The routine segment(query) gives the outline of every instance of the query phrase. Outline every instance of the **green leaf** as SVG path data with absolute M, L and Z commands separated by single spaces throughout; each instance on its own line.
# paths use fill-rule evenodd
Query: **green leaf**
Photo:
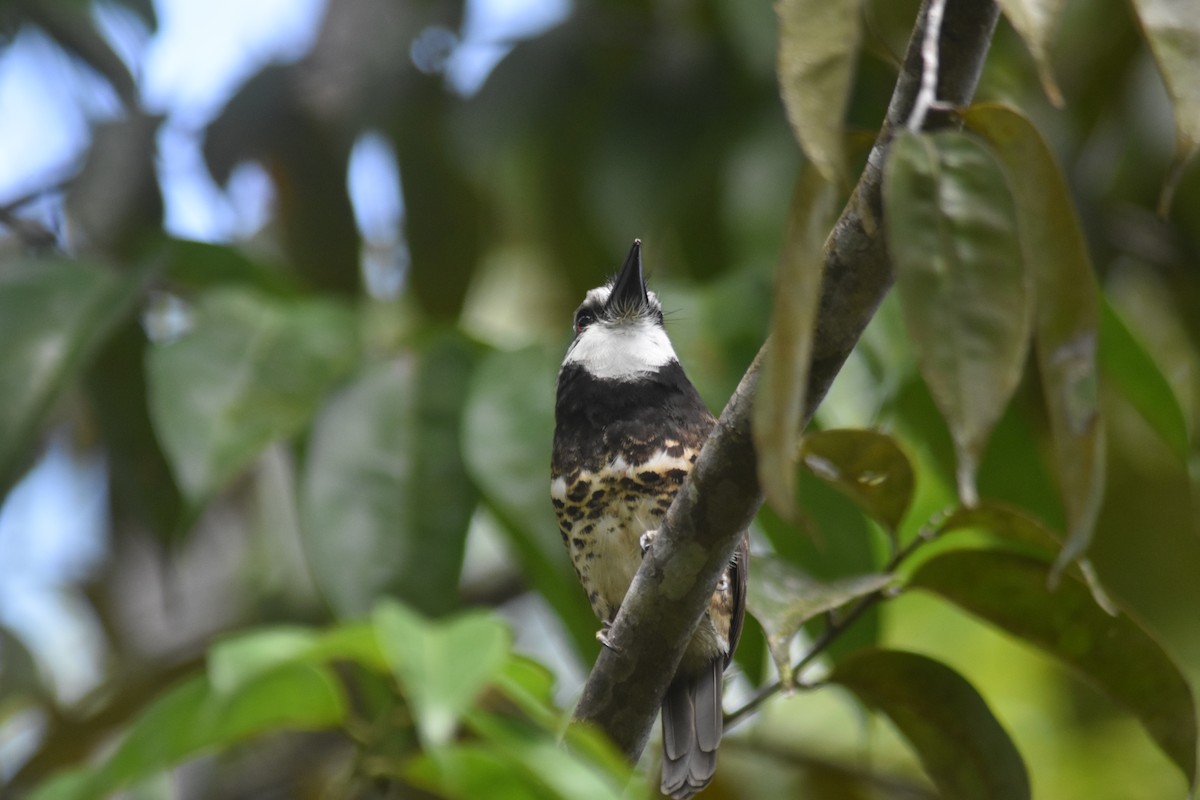
M 1195 67 L 1200 61 L 1200 17 L 1192 0 L 1133 0 L 1132 4 L 1150 48 L 1161 72 L 1174 108 L 1176 135 L 1176 152 L 1174 173 L 1164 193 L 1162 206 L 1169 206 L 1172 184 L 1180 179 L 1186 161 L 1200 148 L 1200 71 Z
M 131 315 L 146 278 L 143 272 L 120 278 L 97 266 L 66 260 L 18 260 L 0 265 L 0 391 L 0 496 L 4 495 L 23 471 L 31 449 L 47 416 L 55 410 L 61 397 L 77 382 L 90 360 L 123 319 Z
M 911 463 L 894 438 L 878 432 L 865 430 L 827 430 L 807 433 L 801 445 L 801 463 L 812 473 L 846 495 L 868 514 L 887 529 L 894 542 L 901 523 L 912 501 L 915 481 Z
M 843 138 L 844 118 L 849 99 L 854 67 L 860 44 L 862 20 L 860 0 L 779 0 L 775 7 L 780 23 L 780 36 L 776 69 L 785 108 L 794 134 L 805 154 L 830 184 L 841 185 L 847 180 Z
M 1041 521 L 1019 508 L 995 501 L 985 501 L 973 508 L 958 507 L 938 525 L 936 530 L 938 534 L 967 529 L 981 530 L 1001 540 L 1018 545 L 1023 550 L 1049 558 L 1061 551 L 1062 536 Z M 1090 561 L 1084 557 L 1068 567 L 1069 571 L 1087 584 L 1096 603 L 1112 616 L 1118 613 L 1117 607 L 1101 584 Z
M 576 747 L 564 748 L 552 733 L 531 726 L 522 720 L 481 713 L 470 714 L 470 725 L 475 732 L 486 739 L 495 751 L 500 753 L 513 765 L 538 778 L 540 783 L 550 790 L 549 796 L 566 800 L 589 798 L 619 800 L 630 777 L 630 767 L 620 759 L 604 757 L 599 765 Z M 591 736 L 594 745 L 604 741 Z M 630 796 L 648 796 L 644 792 Z M 610 755 L 612 748 L 610 744 L 606 749 Z M 616 773 L 609 770 L 616 766 Z
M 298 626 L 282 626 L 238 635 L 212 645 L 208 654 L 208 673 L 210 684 L 215 692 L 227 694 L 265 672 L 296 659 L 300 656 L 311 651 L 318 634 L 309 629 Z
M 1034 315 L 1031 278 L 1023 267 L 1015 206 L 1001 167 L 987 149 L 969 135 L 953 132 L 917 136 L 906 132 L 895 137 L 885 169 L 884 200 L 887 241 L 896 269 L 897 286 L 907 329 L 917 352 L 920 370 L 952 434 L 957 452 L 959 494 L 966 506 L 976 503 L 975 475 L 990 433 L 1020 380 Z
M 282 269 L 250 257 L 235 247 L 181 239 L 170 239 L 164 245 L 160 255 L 164 261 L 164 273 L 173 282 L 189 290 L 200 291 L 228 284 L 241 284 L 268 294 L 291 296 L 298 294 L 296 283 Z
M 823 246 L 837 210 L 837 191 L 814 170 L 803 169 L 794 189 L 785 244 L 777 266 L 772 325 L 753 406 L 752 426 L 760 483 L 767 501 L 785 518 L 795 518 L 795 464 L 798 443 L 805 418 L 808 374 L 824 264 Z
M 999 0 L 999 5 L 1013 27 L 1024 40 L 1034 59 L 1045 94 L 1055 106 L 1062 107 L 1064 100 L 1054 77 L 1051 60 L 1052 48 L 1066 0 Z
M 147 393 L 146 355 L 151 347 L 139 322 L 132 318 L 124 321 L 98 355 L 86 375 L 86 390 L 91 409 L 101 436 L 109 470 L 109 480 L 115 519 L 120 520 L 132 519 L 144 526 L 164 542 L 177 535 L 183 516 L 183 500 L 152 425 Z
M 153 423 L 177 480 L 195 514 L 232 479 L 253 462 L 267 445 L 303 430 L 330 389 L 348 373 L 358 354 L 354 319 L 348 308 L 326 301 L 282 302 L 240 289 L 220 289 L 204 294 L 195 310 L 190 330 L 177 340 L 157 346 L 149 353 L 149 388 Z
M 1028 271 L 1034 276 L 1037 292 L 1035 346 L 1050 423 L 1059 480 L 1070 528 L 1056 566 L 1057 571 L 1086 551 L 1091 542 L 1103 495 L 1105 472 L 1104 428 L 1100 414 L 1097 357 L 1100 292 L 1069 191 L 1051 152 L 1031 122 L 1016 111 L 996 104 L 971 108 L 966 122 L 989 141 L 1007 170 L 1017 202 L 1021 241 Z
M 231 746 L 257 734 L 280 729 L 311 730 L 326 728 L 341 722 L 346 710 L 336 683 L 328 671 L 307 664 L 289 663 L 263 673 L 226 694 L 214 692 L 204 677 L 195 676 L 159 698 L 131 725 L 126 736 L 109 758 L 93 770 L 79 771 L 47 785 L 35 798 L 99 798 L 179 763 L 210 748 Z
M 501 620 L 482 612 L 473 612 L 435 622 L 428 621 L 398 603 L 386 601 L 377 605 L 372 617 L 380 648 L 411 705 L 423 743 L 428 748 L 447 743 L 454 733 L 461 717 L 484 687 L 495 679 L 506 662 L 510 648 L 510 634 Z
M 406 781 L 437 796 L 461 800 L 471 800 L 484 797 L 500 800 L 542 800 L 553 795 L 546 791 L 536 777 L 514 767 L 512 760 L 486 746 L 470 743 L 437 748 L 420 754 L 404 765 L 402 775 Z
M 937 594 L 1044 651 L 1078 672 L 1081 677 L 1136 716 L 1162 751 L 1181 768 L 1192 786 L 1196 783 L 1197 723 L 1195 701 L 1184 675 L 1155 640 L 1127 616 L 1110 616 L 1096 604 L 1084 585 L 1067 573 L 1053 592 L 1047 586 L 1047 567 L 1043 562 L 1020 555 L 989 551 L 952 551 L 932 558 L 920 567 L 908 585 Z
M 1152 356 L 1133 334 L 1106 298 L 1102 303 L 1100 323 L 1100 362 L 1105 378 L 1112 382 L 1141 415 L 1183 465 L 1188 464 L 1190 444 L 1187 419 L 1171 386 Z
M 489 509 L 500 521 L 528 579 L 564 620 L 581 655 L 590 660 L 596 653 L 595 619 L 570 565 L 559 534 L 549 495 L 549 468 L 554 425 L 554 386 L 561 353 L 537 347 L 513 352 L 494 352 L 483 359 L 471 384 L 464 423 L 463 447 L 467 470 L 485 498 Z
M 1021 800 L 1032 796 L 1026 768 L 1016 747 L 974 687 L 954 670 L 925 656 L 899 651 L 867 650 L 838 663 L 829 680 L 854 692 L 861 700 L 888 716 L 916 751 L 922 765 L 943 796 L 957 800 Z
M 317 419 L 308 449 L 301 501 L 303 540 L 315 582 L 338 615 L 352 617 L 366 614 L 381 595 L 396 597 L 429 615 L 454 609 L 467 531 L 478 497 L 462 462 L 460 428 L 474 356 L 473 347 L 459 334 L 444 334 L 426 341 L 417 353 L 369 369 L 328 404 Z
M 793 678 L 790 651 L 791 641 L 808 620 L 841 607 L 854 600 L 884 589 L 893 582 L 893 577 L 885 574 L 868 574 L 824 582 L 815 579 L 789 563 L 771 556 L 755 556 L 746 607 L 762 626 L 767 636 L 768 647 L 779 671 L 783 685 L 791 685 Z

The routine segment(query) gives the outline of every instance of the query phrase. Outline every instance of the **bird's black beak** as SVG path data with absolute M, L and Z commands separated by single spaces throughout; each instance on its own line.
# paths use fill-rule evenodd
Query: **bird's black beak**
M 649 303 L 642 267 L 641 248 L 641 239 L 635 239 L 611 291 L 606 308 L 638 309 L 647 307 Z

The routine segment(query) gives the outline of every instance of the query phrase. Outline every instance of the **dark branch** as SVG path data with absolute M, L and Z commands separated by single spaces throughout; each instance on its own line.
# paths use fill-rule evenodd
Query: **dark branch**
M 574 715 L 576 720 L 602 728 L 632 761 L 643 751 L 667 686 L 721 572 L 762 501 L 750 428 L 750 413 L 762 356 L 760 351 L 723 412 L 696 465 L 669 510 L 653 547 L 646 555 L 609 633 L 613 647 L 601 650 Z M 923 4 L 883 126 L 853 195 L 826 244 L 826 268 L 807 393 L 806 421 L 810 418 L 892 283 L 892 272 L 881 233 L 881 170 L 894 129 L 904 123 L 918 94 L 921 71 L 920 49 L 928 0 Z M 938 96 L 942 103 L 964 107 L 972 98 L 998 15 L 994 0 L 950 0 L 941 27 Z M 932 115 L 925 128 L 940 120 Z

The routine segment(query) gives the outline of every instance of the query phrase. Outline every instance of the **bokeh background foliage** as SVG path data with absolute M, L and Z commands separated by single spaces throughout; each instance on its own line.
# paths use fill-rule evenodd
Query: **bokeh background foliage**
M 75 455 L 102 453 L 108 482 L 103 563 L 58 588 L 96 634 L 89 692 L 71 698 L 56 682 L 53 656 L 0 628 L 0 751 L 8 787 L 41 797 L 318 796 L 644 797 L 653 754 L 633 773 L 593 732 L 573 730 L 559 747 L 563 718 L 595 653 L 594 622 L 562 552 L 546 493 L 554 377 L 574 302 L 615 267 L 630 238 L 640 236 L 682 360 L 712 408 L 720 408 L 771 328 L 787 357 L 773 362 L 792 382 L 807 345 L 797 325 L 822 229 L 857 174 L 884 109 L 918 8 L 915 0 L 755 3 L 576 3 L 558 26 L 517 42 L 476 92 L 456 91 L 445 78 L 468 8 L 454 2 L 332 1 L 309 53 L 253 73 L 205 129 L 203 159 L 219 184 L 251 161 L 268 174 L 274 203 L 262 227 L 235 241 L 189 242 L 169 233 L 155 170 L 161 118 L 140 106 L 138 82 L 84 1 L 0 2 L 5 41 L 33 27 L 111 87 L 122 112 L 97 123 L 85 163 L 50 194 L 64 207 L 65 230 L 46 230 L 19 199 L 3 205 L 0 304 L 0 489 L 10 493 L 54 438 L 66 435 Z M 898 281 L 798 446 L 788 379 L 765 382 L 760 441 L 782 443 L 763 479 L 771 501 L 756 522 L 751 612 L 729 710 L 768 690 L 729 734 L 710 796 L 848 798 L 1184 797 L 1195 783 L 1200 591 L 1200 171 L 1187 159 L 1200 141 L 1200 21 L 1186 0 L 1007 2 L 965 131 L 900 135 L 885 168 L 885 227 Z M 352 150 L 366 133 L 394 152 L 403 193 L 403 222 L 392 242 L 362 233 L 345 179 Z M 130 0 L 108 3 L 153 33 L 155 7 Z M 797 691 L 771 693 L 780 676 Z

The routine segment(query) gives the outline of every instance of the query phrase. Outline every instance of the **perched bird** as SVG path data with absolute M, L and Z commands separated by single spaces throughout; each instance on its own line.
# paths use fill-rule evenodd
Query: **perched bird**
M 654 293 L 647 291 L 643 275 L 640 239 L 635 241 L 616 279 L 589 292 L 573 316 L 575 334 L 558 375 L 551 492 L 561 534 L 578 576 L 602 627 L 597 637 L 607 644 L 606 635 L 654 534 L 716 421 L 683 371 L 665 330 L 661 304 Z M 706 612 L 684 654 L 662 705 L 663 761 L 661 786 L 663 793 L 678 800 L 691 797 L 711 781 L 721 738 L 723 673 L 737 645 L 744 617 L 747 573 L 747 541 L 744 535 L 739 549 L 719 581 Z

